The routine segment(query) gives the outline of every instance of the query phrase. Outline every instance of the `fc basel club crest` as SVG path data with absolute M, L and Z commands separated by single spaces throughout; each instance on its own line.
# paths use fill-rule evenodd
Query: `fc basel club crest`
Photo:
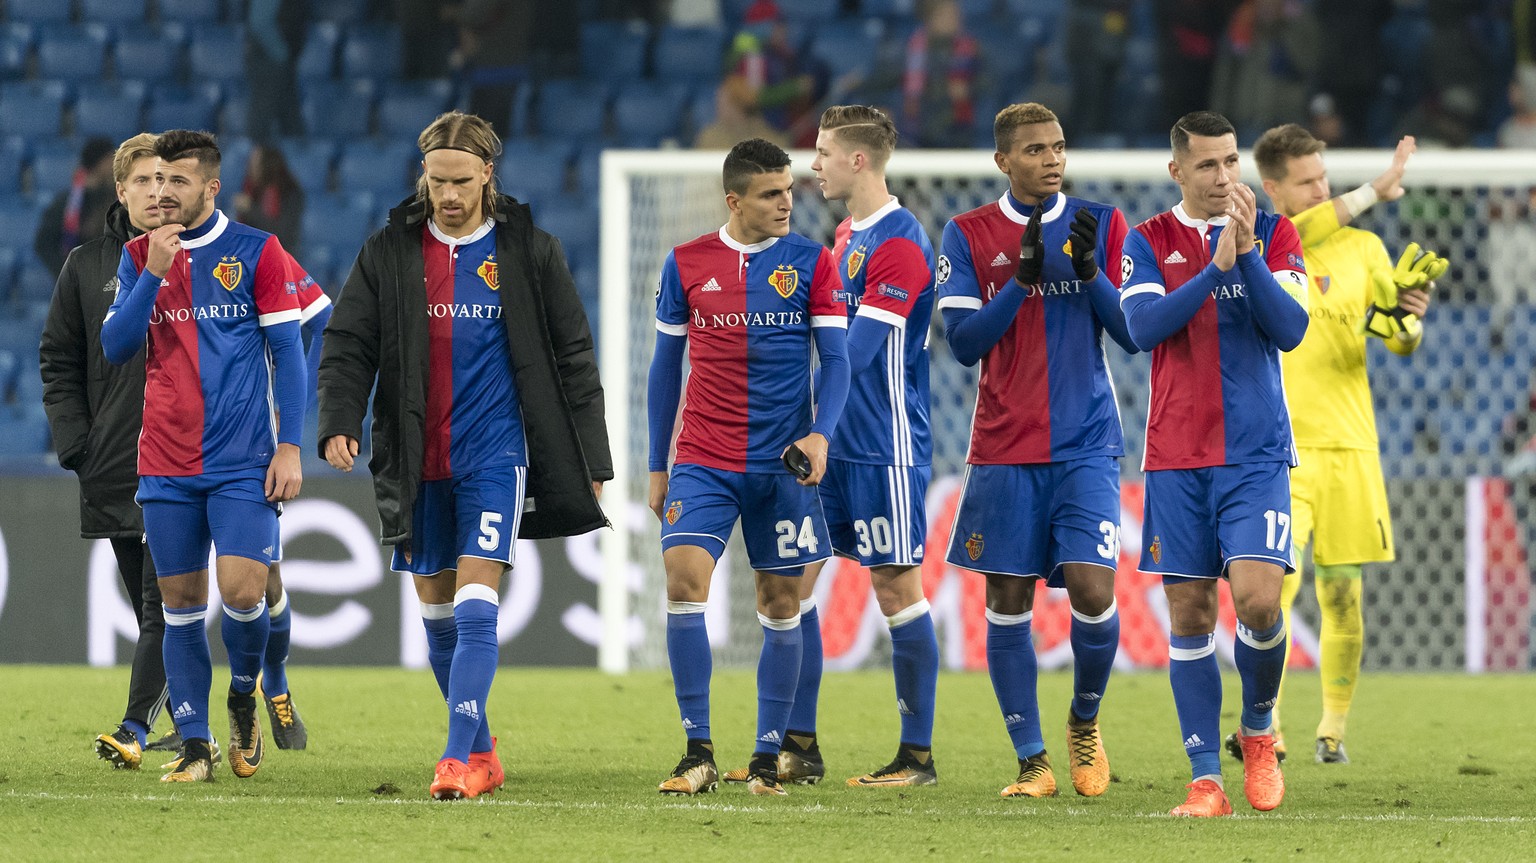
M 969 537 L 964 544 L 969 559 L 973 561 L 977 561 L 983 552 L 984 546 L 984 542 L 983 535 L 979 533 L 971 533 Z
M 682 505 L 680 500 L 670 502 L 665 514 L 665 519 L 669 525 L 675 525 L 681 513 Z
M 493 255 L 491 255 L 480 265 L 476 272 L 482 279 L 489 288 L 493 291 L 499 290 L 499 280 L 498 267 Z
M 1148 548 L 1148 552 L 1151 554 L 1154 563 L 1161 564 L 1162 546 L 1160 536 L 1155 535 L 1152 542 Z
M 213 277 L 228 291 L 233 291 L 239 284 L 243 276 L 243 263 L 233 256 L 224 256 L 213 270 Z
M 847 262 L 847 275 L 849 279 L 855 278 L 867 256 L 862 245 L 850 253 Z
M 1326 294 L 1330 287 L 1330 276 L 1323 275 L 1321 276 L 1315 276 L 1314 279 L 1321 294 Z
M 795 291 L 798 285 L 798 272 L 790 264 L 780 264 L 768 277 L 768 282 L 782 298 L 788 299 Z

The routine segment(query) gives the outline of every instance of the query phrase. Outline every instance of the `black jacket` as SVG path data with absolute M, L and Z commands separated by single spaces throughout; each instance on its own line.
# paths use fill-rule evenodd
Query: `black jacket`
M 522 411 L 529 463 L 526 505 L 519 536 L 533 538 L 575 535 L 608 524 L 590 485 L 613 477 L 600 382 L 588 323 L 558 241 L 533 225 L 528 206 L 502 196 L 494 215 L 501 304 Z M 428 357 L 428 324 L 422 237 L 426 206 L 410 198 L 390 212 L 388 225 L 367 239 L 342 290 L 326 331 L 318 379 L 320 452 L 328 438 L 341 434 L 360 439 L 368 396 L 377 376 L 370 461 L 385 544 L 397 544 L 411 537 L 412 513 L 423 469 Z
M 84 538 L 140 537 L 143 531 L 141 512 L 134 500 L 138 482 L 137 443 L 141 428 L 145 382 L 145 356 L 142 350 L 127 364 L 115 367 L 106 360 L 100 342 L 101 325 L 116 295 L 118 267 L 123 245 L 138 233 L 121 204 L 113 204 L 107 214 L 104 234 L 71 250 L 58 277 L 39 347 L 45 407 L 60 465 L 77 473 L 81 488 L 81 531 Z

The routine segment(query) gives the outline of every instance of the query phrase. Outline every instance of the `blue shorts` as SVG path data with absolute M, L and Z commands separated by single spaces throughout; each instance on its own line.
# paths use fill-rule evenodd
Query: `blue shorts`
M 1290 499 L 1289 466 L 1282 461 L 1189 469 L 1149 471 L 1145 476 L 1145 501 L 1143 525 L 1143 550 L 1138 568 L 1143 572 L 1164 576 L 1165 583 L 1176 583 L 1179 579 L 1224 577 L 1230 561 L 1244 559 L 1268 561 L 1294 572 L 1290 531 Z
M 275 549 L 277 533 L 277 504 L 265 500 L 266 467 L 241 470 L 191 476 L 141 476 L 136 500 L 143 509 L 146 540 L 159 577 L 167 577 L 205 570 L 209 565 L 210 546 L 217 549 L 217 555 L 247 558 L 269 567 Z
M 412 512 L 412 533 L 409 542 L 395 545 L 391 569 L 398 572 L 429 576 L 457 568 L 462 557 L 487 559 L 513 565 L 525 494 L 527 468 L 522 466 L 503 466 L 474 471 L 452 478 L 423 482 L 419 488 Z
M 677 464 L 670 474 L 660 538 L 663 550 L 686 545 L 701 547 L 718 561 L 738 517 L 752 569 L 787 576 L 800 576 L 804 566 L 830 557 L 827 528 L 816 488 L 799 485 L 789 473 L 747 473 L 717 469 L 691 464 Z
M 948 563 L 978 572 L 1044 578 L 1051 587 L 1065 587 L 1061 566 L 1074 562 L 1116 569 L 1118 564 L 1120 520 L 1119 466 L 1116 457 L 1103 456 L 1043 464 L 968 466 L 947 553 Z
M 829 459 L 826 475 L 819 488 L 836 555 L 856 560 L 865 567 L 892 565 L 910 567 L 922 564 L 926 537 L 925 498 L 931 470 L 929 466 L 894 467 Z

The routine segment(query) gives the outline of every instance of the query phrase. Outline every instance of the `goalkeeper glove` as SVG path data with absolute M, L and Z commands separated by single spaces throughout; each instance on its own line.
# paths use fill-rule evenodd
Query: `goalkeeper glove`
M 1040 284 L 1045 252 L 1040 218 L 1044 208 L 1042 203 L 1036 205 L 1021 238 L 1021 253 L 1015 276 L 1020 285 L 1025 287 Z
M 1081 281 L 1088 282 L 1096 278 L 1099 271 L 1094 255 L 1096 250 L 1098 221 L 1092 213 L 1085 209 L 1079 209 L 1070 228 L 1069 251 L 1076 274 Z
M 1398 260 L 1389 278 L 1376 277 L 1373 281 L 1373 303 L 1367 310 L 1364 325 L 1365 332 L 1384 339 L 1396 338 L 1405 341 L 1415 341 L 1422 333 L 1422 325 L 1417 316 L 1404 311 L 1398 304 L 1399 291 L 1432 288 L 1434 281 L 1445 273 L 1449 266 L 1449 260 L 1423 248 L 1416 243 L 1409 243 Z

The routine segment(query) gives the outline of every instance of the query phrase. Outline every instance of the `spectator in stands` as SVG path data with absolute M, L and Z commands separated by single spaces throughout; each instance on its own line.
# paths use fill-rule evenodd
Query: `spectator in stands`
M 1308 117 L 1309 88 L 1320 58 L 1317 49 L 1320 31 L 1308 8 L 1292 0 L 1246 0 L 1232 16 L 1220 44 L 1211 82 L 1210 109 L 1226 115 L 1239 131 L 1240 137 L 1277 125 L 1304 122 Z
M 1429 80 L 1428 91 L 1416 106 L 1399 119 L 1398 128 L 1405 134 L 1416 132 L 1421 140 L 1433 145 L 1460 147 L 1469 145 L 1482 127 L 1491 74 L 1508 74 L 1507 68 L 1496 71 L 1490 58 L 1497 55 L 1486 39 L 1487 16 L 1473 8 L 1475 4 L 1452 0 L 1436 0 L 1427 4 L 1426 9 L 1432 31 L 1425 54 Z
M 40 217 L 33 247 L 39 258 L 57 279 L 64 266 L 67 254 L 76 246 L 102 235 L 106 214 L 116 198 L 113 170 L 114 144 L 106 138 L 92 137 L 84 145 L 69 188 L 59 192 Z
M 974 99 L 979 62 L 977 40 L 963 30 L 958 0 L 932 0 L 922 25 L 908 38 L 901 77 L 902 102 L 898 126 L 903 135 L 920 147 L 968 147 L 974 137 Z
M 1309 102 L 1309 119 L 1306 125 L 1312 135 L 1329 146 L 1338 146 L 1344 141 L 1347 124 L 1339 112 L 1336 100 L 1330 93 L 1318 93 Z
M 1066 28 L 1066 51 L 1071 67 L 1071 94 L 1068 124 L 1076 136 L 1098 135 L 1122 131 L 1122 126 L 1115 114 L 1115 99 L 1119 91 L 1118 80 L 1130 28 L 1131 0 L 1074 0 L 1068 13 Z
M 725 65 L 726 71 L 722 86 L 740 114 L 760 114 L 771 127 L 784 132 L 797 147 L 814 147 L 818 119 L 817 103 L 826 93 L 828 78 L 827 71 L 793 44 L 788 27 L 773 0 L 756 0 L 744 14 L 744 29 L 735 36 Z
M 1509 96 L 1513 114 L 1499 127 L 1496 141 L 1500 147 L 1513 148 L 1536 148 L 1536 64 L 1523 64 L 1517 70 L 1509 89 Z
M 245 182 L 235 201 L 238 221 L 277 236 L 290 255 L 297 259 L 302 257 L 303 238 L 300 227 L 305 205 L 305 192 L 291 172 L 282 153 L 278 148 L 259 144 L 251 151 Z
M 715 117 L 713 121 L 700 129 L 694 143 L 695 148 L 705 149 L 729 150 L 738 142 L 755 138 L 767 140 L 781 147 L 789 147 L 788 135 L 770 125 L 754 107 L 744 107 L 732 94 L 727 85 L 723 84 L 716 91 Z
M 295 69 L 306 36 L 306 22 L 310 13 L 308 0 L 249 0 L 246 16 L 245 68 L 250 91 L 247 126 L 247 134 L 256 141 L 270 141 L 278 137 L 304 134 Z
M 1331 146 L 1367 146 L 1371 144 L 1368 133 L 1367 119 L 1380 96 L 1383 74 L 1380 32 L 1383 24 L 1394 12 L 1394 0 L 1313 0 L 1313 17 L 1324 24 L 1319 35 L 1319 54 L 1328 59 L 1317 66 L 1315 86 L 1320 93 L 1328 94 L 1335 107 L 1334 116 L 1341 124 L 1337 141 L 1324 133 L 1328 130 L 1314 109 L 1311 132 Z
M 448 59 L 456 40 L 456 33 L 450 25 L 446 11 L 439 0 L 395 0 L 395 15 L 402 34 L 408 34 L 408 38 L 402 38 L 402 77 L 409 79 L 425 79 L 445 77 L 448 73 Z
M 467 0 L 447 9 L 449 17 L 459 27 L 459 44 L 453 63 L 462 70 L 469 96 L 469 112 L 489 121 L 500 138 L 510 135 L 512 103 L 519 85 L 528 77 L 536 12 L 534 0 Z
M 1159 67 L 1162 86 L 1164 118 L 1159 125 L 1170 127 L 1181 117 L 1193 111 L 1206 109 L 1219 38 L 1240 0 L 1155 0 L 1154 12 L 1160 28 L 1159 49 Z

